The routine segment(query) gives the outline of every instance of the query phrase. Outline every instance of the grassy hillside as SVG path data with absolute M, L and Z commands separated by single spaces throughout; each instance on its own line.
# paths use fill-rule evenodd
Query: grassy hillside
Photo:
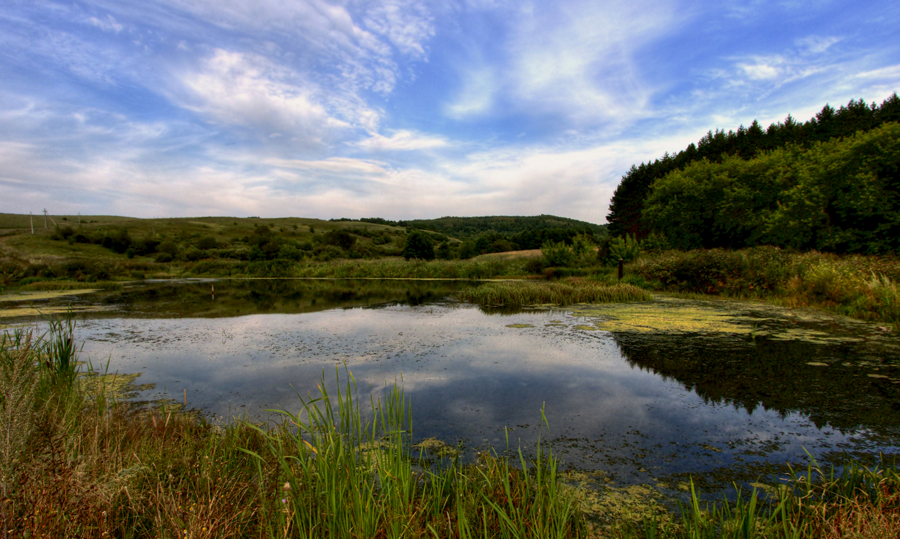
M 106 279 L 113 275 L 156 274 L 168 263 L 190 263 L 208 259 L 230 260 L 244 262 L 264 262 L 276 259 L 325 261 L 342 258 L 373 258 L 398 255 L 405 242 L 406 230 L 400 227 L 358 222 L 337 222 L 300 218 L 275 218 L 271 219 L 219 217 L 146 219 L 112 216 L 52 216 L 45 227 L 43 215 L 34 217 L 34 233 L 28 215 L 0 214 L 0 284 L 8 284 L 25 279 Z

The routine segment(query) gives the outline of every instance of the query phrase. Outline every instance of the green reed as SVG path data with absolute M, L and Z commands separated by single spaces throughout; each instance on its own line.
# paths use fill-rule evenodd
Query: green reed
M 652 299 L 651 293 L 632 285 L 626 284 L 608 285 L 590 281 L 546 282 L 521 281 L 515 282 L 490 283 L 471 287 L 461 291 L 456 295 L 459 299 L 489 306 L 514 306 L 551 304 L 558 305 L 567 305 L 579 303 L 597 303 L 639 301 L 648 301 Z
M 379 398 L 362 407 L 351 371 L 337 372 L 338 392 L 328 392 L 323 378 L 317 398 L 302 399 L 300 413 L 279 412 L 280 422 L 260 425 L 241 419 L 219 427 L 168 402 L 140 410 L 119 401 L 105 383 L 73 383 L 68 390 L 54 380 L 77 362 L 77 351 L 70 343 L 72 323 L 53 323 L 49 334 L 36 338 L 21 330 L 0 338 L 0 373 L 4 382 L 0 403 L 0 451 L 4 460 L 0 468 L 0 537 L 52 536 L 73 537 L 585 537 L 588 531 L 573 504 L 570 492 L 561 488 L 556 459 L 540 444 L 532 462 L 519 455 L 518 465 L 494 454 L 482 454 L 473 462 L 414 454 L 411 443 L 412 415 L 401 386 L 394 384 Z M 56 371 L 49 369 L 44 352 L 54 350 L 69 359 L 55 359 Z M 76 379 L 100 374 L 84 371 Z

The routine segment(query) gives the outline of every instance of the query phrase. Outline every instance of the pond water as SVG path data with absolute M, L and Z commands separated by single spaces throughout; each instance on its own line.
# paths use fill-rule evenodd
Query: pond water
M 167 398 L 181 402 L 187 392 L 187 405 L 224 421 L 237 415 L 266 420 L 269 409 L 300 410 L 298 395 L 315 394 L 323 373 L 328 386 L 334 388 L 335 367 L 347 363 L 366 402 L 397 380 L 411 401 L 415 439 L 435 438 L 471 453 L 489 446 L 501 451 L 507 447 L 529 449 L 541 434 L 569 468 L 591 472 L 613 485 L 648 483 L 676 490 L 689 478 L 713 491 L 736 481 L 747 484 L 784 473 L 786 462 L 805 467 L 810 453 L 822 464 L 839 463 L 845 454 L 871 461 L 872 455 L 897 453 L 900 439 L 900 344 L 897 334 L 874 324 L 753 302 L 685 300 L 662 296 L 651 302 L 493 312 L 447 297 L 465 283 L 417 281 L 222 281 L 146 282 L 111 291 L 59 297 L 0 298 L 3 322 L 34 323 L 33 309 L 47 311 L 68 306 L 78 310 L 77 339 L 85 342 L 81 357 L 120 373 L 137 374 L 133 398 L 149 401 Z M 540 427 L 542 408 L 550 429 Z

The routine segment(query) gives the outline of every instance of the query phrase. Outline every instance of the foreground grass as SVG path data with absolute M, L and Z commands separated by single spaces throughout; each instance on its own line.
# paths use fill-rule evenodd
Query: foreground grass
M 570 281 L 540 282 L 529 281 L 513 282 L 491 283 L 470 287 L 456 294 L 460 299 L 488 306 L 513 306 L 554 304 L 555 305 L 569 305 L 579 303 L 598 303 L 636 301 L 648 301 L 653 298 L 648 291 L 629 284 L 620 284 L 608 285 L 592 281 L 580 280 L 568 280 Z
M 754 492 L 734 502 L 705 505 L 694 495 L 682 513 L 594 528 L 580 513 L 577 490 L 561 481 L 557 460 L 539 444 L 534 459 L 526 460 L 520 452 L 516 462 L 485 453 L 475 462 L 414 456 L 410 442 L 411 413 L 401 388 L 395 387 L 375 404 L 373 420 L 364 423 L 351 374 L 344 378 L 342 391 L 304 402 L 302 411 L 273 426 L 238 421 L 221 428 L 171 406 L 136 411 L 111 401 L 109 378 L 78 371 L 71 323 L 62 322 L 41 338 L 22 330 L 0 337 L 0 533 L 5 537 L 465 537 L 777 538 L 900 537 L 900 476 L 892 465 L 874 471 L 850 463 L 839 477 L 811 467 L 764 502 Z
M 0 520 L 3 537 L 584 537 L 588 528 L 576 510 L 573 494 L 564 492 L 557 474 L 557 461 L 538 446 L 535 460 L 512 462 L 487 454 L 474 463 L 414 457 L 410 442 L 410 411 L 401 389 L 394 387 L 381 402 L 372 403 L 374 419 L 364 423 L 351 375 L 337 395 L 331 396 L 323 389 L 320 398 L 305 402 L 299 415 L 284 414 L 284 421 L 274 425 L 257 425 L 241 420 L 219 429 L 198 417 L 166 406 L 137 412 L 109 401 L 108 381 L 91 374 L 76 377 L 71 331 L 59 325 L 53 333 L 40 338 L 23 331 L 5 335 L 0 343 L 0 484 Z

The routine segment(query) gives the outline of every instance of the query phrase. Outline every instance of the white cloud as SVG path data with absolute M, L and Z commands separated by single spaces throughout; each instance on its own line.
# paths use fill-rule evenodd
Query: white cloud
M 386 137 L 377 133 L 368 138 L 357 143 L 358 146 L 364 149 L 375 151 L 396 150 L 418 150 L 445 147 L 449 145 L 448 141 L 444 137 L 423 135 L 407 130 L 396 130 L 390 137 Z
M 735 66 L 741 71 L 751 80 L 772 80 L 777 78 L 781 75 L 785 62 L 780 56 L 775 56 L 766 58 L 755 58 L 752 63 L 739 63 Z
M 485 115 L 501 100 L 520 114 L 554 116 L 574 125 L 595 125 L 599 122 L 623 122 L 645 115 L 654 90 L 643 78 L 637 56 L 644 47 L 678 29 L 684 16 L 672 2 L 650 2 L 642 0 L 616 0 L 602 3 L 585 1 L 566 4 L 528 4 L 510 12 L 506 23 L 509 28 L 501 47 L 502 59 L 494 52 L 490 63 L 477 52 L 461 67 L 461 90 L 445 107 L 446 115 L 456 118 Z
M 290 134 L 292 140 L 305 147 L 317 147 L 339 136 L 339 132 L 355 124 L 371 128 L 377 119 L 377 114 L 365 108 L 346 103 L 333 108 L 347 119 L 335 118 L 323 104 L 323 91 L 310 81 L 302 80 L 293 72 L 275 64 L 261 56 L 219 49 L 204 62 L 200 70 L 183 73 L 181 79 L 189 94 L 184 105 L 218 122 L 257 129 L 265 138 L 275 133 Z
M 801 50 L 811 54 L 820 54 L 825 52 L 833 45 L 841 41 L 842 38 L 834 36 L 817 36 L 813 35 L 797 39 L 795 42 Z
M 361 174 L 375 176 L 382 176 L 388 174 L 388 166 L 384 163 L 373 161 L 349 158 L 340 158 L 336 157 L 323 160 L 300 160 L 273 158 L 265 160 L 264 164 L 279 168 L 300 170 L 325 172 L 342 175 L 350 174 L 355 175 Z
M 423 3 L 412 0 L 382 0 L 369 7 L 363 19 L 367 28 L 378 35 L 382 35 L 403 53 L 415 58 L 427 58 L 425 43 L 433 36 L 435 32 L 433 19 Z
M 108 15 L 104 18 L 90 17 L 87 22 L 91 25 L 105 32 L 108 32 L 116 34 L 120 33 L 124 28 L 124 26 L 116 21 L 111 15 Z
M 462 87 L 460 92 L 452 101 L 444 106 L 445 114 L 453 118 L 460 119 L 485 113 L 489 111 L 494 101 L 494 95 L 497 90 L 497 81 L 492 68 L 483 65 L 476 68 L 469 67 L 462 75 Z

